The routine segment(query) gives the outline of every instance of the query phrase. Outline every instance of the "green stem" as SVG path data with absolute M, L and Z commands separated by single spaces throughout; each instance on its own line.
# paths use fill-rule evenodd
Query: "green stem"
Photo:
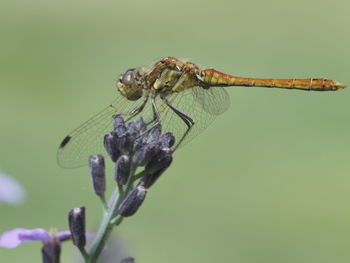
M 116 226 L 119 225 L 123 220 L 125 218 L 119 215 L 116 216 L 116 217 L 111 220 L 111 223 Z
M 135 175 L 133 179 L 135 181 L 145 175 L 145 171 L 144 173 L 145 170 L 142 170 L 142 171 Z
M 103 203 L 103 207 L 105 208 L 106 211 L 108 209 L 105 197 L 105 195 L 103 194 L 98 197 L 100 198 L 102 205 Z
M 117 217 L 117 211 L 120 204 L 129 192 L 133 182 L 133 177 L 136 170 L 136 166 L 132 166 L 130 170 L 129 178 L 127 183 L 122 191 L 122 187 L 116 187 L 112 195 L 112 202 L 107 212 L 104 216 L 101 224 L 94 240 L 91 246 L 89 253 L 89 257 L 86 263 L 96 263 L 102 252 L 108 239 L 112 232 L 113 228 L 121 223 L 123 217 Z
M 86 252 L 85 248 L 79 248 L 79 250 L 81 253 L 81 254 L 83 257 L 86 263 L 87 261 L 88 263 L 89 258 L 89 254 Z

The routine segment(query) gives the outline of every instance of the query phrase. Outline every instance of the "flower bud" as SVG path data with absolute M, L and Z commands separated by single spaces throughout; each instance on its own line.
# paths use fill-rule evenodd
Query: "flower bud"
M 116 163 L 115 170 L 115 179 L 119 185 L 123 185 L 127 183 L 130 171 L 131 161 L 130 163 L 130 159 L 127 155 L 123 155 L 119 157 Z
M 118 136 L 118 137 L 122 137 L 123 136 L 128 132 L 127 127 L 123 125 L 122 127 L 121 125 L 114 128 L 116 129 L 114 130 Z
M 118 146 L 118 138 L 115 132 L 113 132 L 106 134 L 104 137 L 104 145 L 105 149 L 109 155 L 113 162 L 114 162 L 117 160 L 121 153 L 120 154 L 120 150 Z
M 122 116 L 118 114 L 118 116 L 117 114 L 114 118 L 114 129 L 116 129 L 121 126 L 124 126 L 125 128 L 125 122 Z
M 153 141 L 145 145 L 137 151 L 135 153 L 133 157 L 133 162 L 138 166 L 143 166 L 147 164 L 155 155 L 159 150 L 161 146 L 159 142 L 157 141 Z
M 140 181 L 140 185 L 145 186 L 143 187 L 148 188 L 153 185 L 160 176 L 170 165 L 172 161 L 172 152 L 170 148 L 163 148 L 146 166 L 144 172 L 145 175 L 141 177 Z
M 171 134 L 173 133 L 168 132 L 160 136 L 159 140 L 163 147 L 169 147 L 169 148 L 173 146 L 175 142 L 175 137 Z
M 170 165 L 172 161 L 172 152 L 170 148 L 165 148 L 167 147 L 163 148 L 154 156 L 146 166 L 145 169 L 145 174 L 151 174 L 161 169 L 168 168 Z
M 86 243 L 85 226 L 85 207 L 78 207 L 80 208 L 75 208 L 70 211 L 69 214 L 69 226 L 73 243 L 73 244 L 79 248 L 84 248 Z
M 129 122 L 127 125 L 128 132 L 135 137 L 139 135 L 140 134 L 140 130 L 137 125 L 136 122 Z
M 139 185 L 134 188 L 121 203 L 118 209 L 118 214 L 124 217 L 128 217 L 134 215 L 139 208 L 142 204 L 145 198 L 147 192 L 145 188 L 143 186 Z
M 143 136 L 141 136 L 147 129 L 146 125 L 142 117 L 139 120 L 135 122 L 129 122 L 127 125 L 128 132 L 131 136 L 131 138 L 134 143 L 137 141 L 137 144 L 143 144 Z M 133 150 L 132 148 L 131 150 Z
M 101 155 L 95 155 L 89 157 L 89 163 L 90 173 L 92 178 L 94 190 L 95 192 L 98 196 L 102 196 L 104 193 L 106 189 L 105 172 L 105 166 L 104 157 Z
M 118 137 L 118 142 L 117 140 L 119 150 L 123 153 L 130 152 L 132 149 L 133 145 L 133 141 L 131 135 L 126 130 L 126 132 Z
M 152 174 L 148 174 L 141 177 L 139 185 L 141 185 L 147 189 L 151 187 L 158 179 L 166 169 L 166 168 L 159 170 Z
M 162 126 L 158 125 L 154 127 L 148 131 L 147 135 L 145 135 L 146 141 L 148 143 L 152 142 L 152 141 L 156 140 L 160 137 L 161 133 L 161 127 Z
M 146 131 L 147 129 L 146 123 L 145 122 L 143 118 L 141 117 L 138 121 L 134 122 L 136 126 L 137 130 L 139 130 L 139 132 L 140 134 Z
M 59 263 L 60 261 L 61 246 L 61 242 L 55 237 L 53 237 L 52 240 L 49 241 L 45 241 L 41 251 L 42 253 L 42 262 L 45 263 Z
M 137 137 L 133 142 L 133 145 L 132 149 L 135 153 L 136 152 L 141 149 L 144 145 L 145 144 L 144 142 L 144 138 L 143 140 L 142 136 Z

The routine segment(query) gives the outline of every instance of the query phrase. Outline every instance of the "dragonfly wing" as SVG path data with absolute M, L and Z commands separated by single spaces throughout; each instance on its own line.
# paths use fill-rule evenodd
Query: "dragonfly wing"
M 128 101 L 124 96 L 120 96 L 107 107 L 77 128 L 70 133 L 62 142 L 57 153 L 57 160 L 59 165 L 66 168 L 72 168 L 87 165 L 89 155 L 105 153 L 103 142 L 104 135 L 108 133 L 112 130 L 113 122 L 113 115 L 120 114 L 126 118 L 130 117 L 130 112 L 142 104 L 142 99 L 135 101 Z M 206 90 L 200 87 L 196 87 L 177 93 L 173 93 L 167 97 L 172 106 L 194 120 L 195 124 L 182 143 L 184 145 L 200 133 L 213 122 L 216 116 L 224 111 L 228 108 L 229 102 L 228 95 L 222 87 L 213 87 L 213 89 L 222 89 L 216 91 L 211 88 Z M 178 143 L 188 127 L 180 117 L 166 105 L 158 95 L 155 100 L 160 117 L 163 132 L 172 132 L 175 137 Z M 142 111 L 137 115 L 129 120 L 133 121 L 143 117 L 147 124 L 152 122 L 154 114 L 150 103 L 147 103 Z
M 228 95 L 225 90 L 224 90 L 218 94 L 215 91 L 214 93 L 203 94 L 211 89 L 206 90 L 201 87 L 194 87 L 194 88 L 183 91 L 179 93 L 175 93 L 168 96 L 167 98 L 171 105 L 192 119 L 195 123 L 181 145 L 182 146 L 189 142 L 203 131 L 213 122 L 217 115 L 221 113 L 229 107 L 229 100 Z M 160 103 L 158 109 L 160 113 L 163 132 L 172 132 L 178 142 L 186 131 L 188 127 L 182 119 L 164 103 Z M 213 95 L 220 95 L 220 98 L 209 98 Z M 219 103 L 221 101 L 221 106 L 218 106 L 214 103 Z
M 103 145 L 103 136 L 112 130 L 113 122 L 113 116 L 116 114 L 120 114 L 127 116 L 131 110 L 141 103 L 141 101 L 132 102 L 120 95 L 117 99 L 113 101 L 110 105 L 81 125 L 64 138 L 57 152 L 57 161 L 60 166 L 66 168 L 72 168 L 87 165 L 89 155 L 100 154 L 105 152 Z
M 195 87 L 193 90 L 195 100 L 199 103 L 204 110 L 210 114 L 217 115 L 219 115 L 223 113 L 229 108 L 230 104 L 230 98 L 228 93 L 225 89 L 224 87 L 209 87 L 208 89 L 204 89 L 200 87 Z

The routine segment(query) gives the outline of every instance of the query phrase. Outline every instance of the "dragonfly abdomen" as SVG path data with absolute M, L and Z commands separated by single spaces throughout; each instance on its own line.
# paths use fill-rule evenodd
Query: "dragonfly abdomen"
M 249 86 L 278 88 L 291 89 L 307 90 L 320 91 L 332 91 L 340 89 L 346 88 L 346 85 L 340 83 L 335 81 L 322 78 L 288 79 L 272 79 L 252 78 L 238 77 L 230 75 L 217 71 L 213 69 L 207 69 L 202 71 L 202 77 L 204 81 L 210 86 Z

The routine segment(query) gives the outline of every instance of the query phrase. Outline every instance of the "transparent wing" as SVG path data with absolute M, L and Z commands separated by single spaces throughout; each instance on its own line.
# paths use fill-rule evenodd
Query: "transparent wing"
M 57 160 L 59 165 L 65 168 L 72 168 L 87 165 L 89 156 L 95 154 L 104 154 L 105 152 L 103 144 L 103 136 L 112 130 L 113 122 L 113 116 L 116 114 L 121 114 L 127 117 L 131 110 L 135 108 L 142 103 L 142 99 L 134 102 L 133 101 L 129 101 L 123 96 L 119 95 L 117 99 L 104 109 L 81 125 L 66 136 L 59 148 L 57 154 Z
M 57 158 L 59 165 L 66 168 L 72 168 L 87 165 L 89 156 L 95 154 L 104 154 L 103 139 L 104 135 L 110 132 L 113 126 L 113 115 L 120 114 L 126 118 L 130 117 L 130 112 L 144 102 L 142 98 L 137 101 L 129 101 L 121 95 L 107 107 L 67 135 L 58 149 Z M 177 93 L 172 94 L 167 97 L 172 106 L 194 120 L 195 124 L 182 143 L 184 145 L 200 133 L 213 122 L 216 116 L 224 112 L 229 107 L 229 97 L 226 91 L 221 87 L 215 87 L 208 89 L 204 89 L 201 87 L 196 87 Z M 157 96 L 155 101 L 160 117 L 163 132 L 172 132 L 176 139 L 178 143 L 187 130 L 187 126 L 181 118 L 173 111 Z M 138 120 L 142 116 L 147 124 L 153 120 L 153 110 L 150 102 L 148 102 L 140 114 L 130 119 L 130 121 Z
M 195 123 L 180 146 L 183 146 L 208 127 L 214 120 L 216 116 L 224 112 L 230 106 L 229 95 L 222 87 L 217 87 L 208 89 L 204 89 L 201 87 L 194 87 L 194 88 L 170 95 L 167 97 L 171 105 L 189 117 L 192 118 Z M 187 126 L 181 118 L 166 105 L 161 102 L 159 109 L 161 117 L 160 117 L 163 129 L 163 132 L 171 131 L 175 137 L 178 143 L 187 129 Z
M 230 104 L 230 100 L 229 95 L 225 89 L 224 87 L 209 87 L 208 89 L 198 88 L 197 88 L 193 90 L 194 94 L 194 96 L 197 101 L 205 111 L 211 114 L 215 115 L 219 115 L 223 113 L 229 108 Z

